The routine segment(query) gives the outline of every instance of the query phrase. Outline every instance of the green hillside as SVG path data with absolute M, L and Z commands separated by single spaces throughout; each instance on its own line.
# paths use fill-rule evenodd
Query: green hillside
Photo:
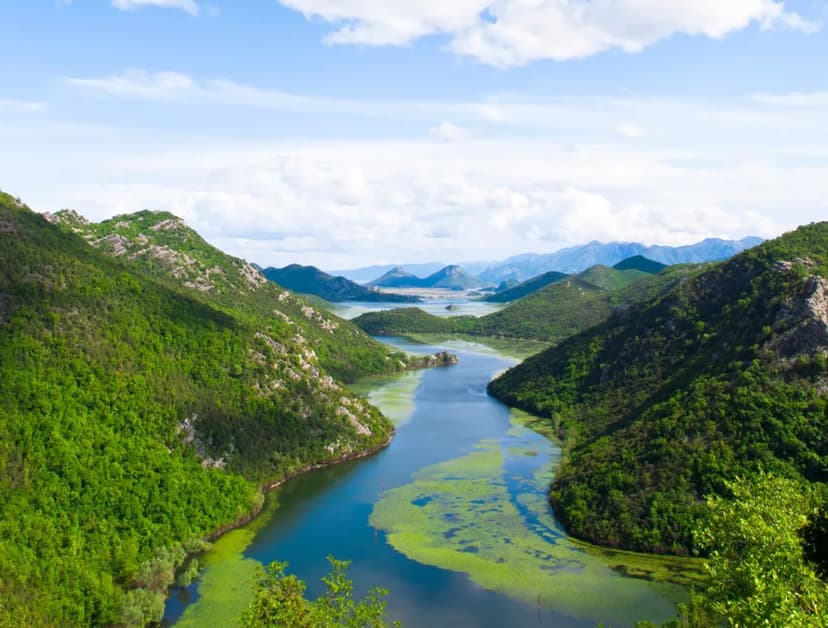
M 677 284 L 669 292 L 617 312 L 605 322 L 527 360 L 490 384 L 490 392 L 504 402 L 550 418 L 568 444 L 565 459 L 552 488 L 551 498 L 561 520 L 575 536 L 605 545 L 657 552 L 687 553 L 692 545 L 691 530 L 704 508 L 702 496 L 726 494 L 726 481 L 762 469 L 776 474 L 818 482 L 828 481 L 828 420 L 826 355 L 828 343 L 828 222 L 803 227 Z
M 388 348 L 373 340 L 352 324 L 267 281 L 255 268 L 242 260 L 228 255 L 206 242 L 180 219 L 167 212 L 142 211 L 113 218 L 96 224 L 90 223 L 74 212 L 62 211 L 49 218 L 66 230 L 78 234 L 95 247 L 146 275 L 211 306 L 236 316 L 256 321 L 278 319 L 292 327 L 318 357 L 322 367 L 332 375 L 345 381 L 351 381 L 362 376 L 387 372 L 389 363 Z
M 655 276 L 635 270 L 619 271 L 599 266 L 554 283 L 518 300 L 499 311 L 482 317 L 461 316 L 445 318 L 431 315 L 418 308 L 409 308 L 367 313 L 355 318 L 353 322 L 371 335 L 400 335 L 422 333 L 450 333 L 517 338 L 557 342 L 605 320 L 617 309 L 622 309 L 637 301 L 666 290 L 699 270 L 694 266 L 674 266 Z
M 345 390 L 325 367 L 348 376 L 404 366 L 401 356 L 391 355 L 355 328 L 316 310 L 266 282 L 245 265 L 208 247 L 172 216 L 144 212 L 106 227 L 83 225 L 79 217 L 66 214 L 60 229 L 5 194 L 0 199 L 0 625 L 139 625 L 149 618 L 158 618 L 174 567 L 200 538 L 243 517 L 261 503 L 259 485 L 310 464 L 332 461 L 377 447 L 388 439 L 392 426 L 377 411 Z M 72 230 L 90 238 L 106 253 L 90 246 Z
M 567 277 L 567 274 L 551 271 L 500 291 L 484 298 L 483 300 L 489 302 L 507 303 L 521 298 L 559 281 Z

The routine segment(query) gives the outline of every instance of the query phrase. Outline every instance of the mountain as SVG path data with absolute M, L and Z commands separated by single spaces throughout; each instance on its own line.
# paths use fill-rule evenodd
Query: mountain
M 592 266 L 599 265 L 611 266 L 631 257 L 640 256 L 668 265 L 684 263 L 697 263 L 723 260 L 760 243 L 762 239 L 750 237 L 738 241 L 715 239 L 707 239 L 692 245 L 676 247 L 660 246 L 648 246 L 638 243 L 603 243 L 595 241 L 579 246 L 566 248 L 550 254 L 525 254 L 509 258 L 502 262 L 492 265 L 477 276 L 484 282 L 493 284 L 509 279 L 523 281 L 550 271 L 556 271 L 568 274 L 580 272 Z
M 666 268 L 668 266 L 640 255 L 637 255 L 626 259 L 614 265 L 613 268 L 617 270 L 636 270 L 652 274 L 656 274 Z
M 352 269 L 327 271 L 332 275 L 343 276 L 355 282 L 366 283 L 373 281 L 394 268 L 400 268 L 409 273 L 419 276 L 426 276 L 435 272 L 448 265 L 442 262 L 429 262 L 425 263 L 403 264 L 374 265 Z
M 404 335 L 410 333 L 451 333 L 531 339 L 556 342 L 584 330 L 605 320 L 616 310 L 664 291 L 698 271 L 697 266 L 679 265 L 654 275 L 635 270 L 620 271 L 603 266 L 597 266 L 549 285 L 510 304 L 500 311 L 479 318 L 471 316 L 437 317 L 417 308 L 405 308 L 363 314 L 351 321 L 371 335 Z
M 518 284 L 509 286 L 509 282 L 502 282 L 503 289 L 492 295 L 487 296 L 483 300 L 489 302 L 496 302 L 503 303 L 514 301 L 537 291 L 547 286 L 557 282 L 567 277 L 568 275 L 555 271 L 551 271 Z
M 422 286 L 429 288 L 439 288 L 459 291 L 479 288 L 483 285 L 479 280 L 472 276 L 459 266 L 455 265 L 450 265 L 436 272 L 422 280 Z
M 451 265 L 440 269 L 427 277 L 421 278 L 409 273 L 402 267 L 395 267 L 391 269 L 382 276 L 368 285 L 387 288 L 439 288 L 459 291 L 482 287 L 482 283 L 459 266 Z
M 268 280 L 300 294 L 309 294 L 318 296 L 330 302 L 347 301 L 388 302 L 411 303 L 420 301 L 417 297 L 399 295 L 378 292 L 355 283 L 344 277 L 334 277 L 312 266 L 304 266 L 293 264 L 280 269 L 269 267 L 261 272 Z
M 402 266 L 398 266 L 390 269 L 381 276 L 373 281 L 366 284 L 371 287 L 379 287 L 390 288 L 403 287 L 405 288 L 418 286 L 422 279 L 409 272 Z
M 264 279 L 253 267 L 210 246 L 173 214 L 145 211 L 92 225 L 73 211 L 42 217 L 11 197 L 0 193 L 0 600 L 0 625 L 141 625 L 160 620 L 166 591 L 186 554 L 204 550 L 206 537 L 255 513 L 262 503 L 261 487 L 311 465 L 330 463 L 370 452 L 388 442 L 394 428 L 375 408 L 348 392 L 339 379 L 451 361 L 449 355 L 413 359 L 390 351 L 347 322 L 324 313 Z
M 615 311 L 608 319 L 511 369 L 490 384 L 489 392 L 504 402 L 548 418 L 564 440 L 566 453 L 551 490 L 551 500 L 562 523 L 577 537 L 603 545 L 655 552 L 688 553 L 692 547 L 692 529 L 704 511 L 703 495 L 726 495 L 725 482 L 760 470 L 812 482 L 828 482 L 828 246 L 828 222 L 804 226 L 677 283 L 669 290 Z

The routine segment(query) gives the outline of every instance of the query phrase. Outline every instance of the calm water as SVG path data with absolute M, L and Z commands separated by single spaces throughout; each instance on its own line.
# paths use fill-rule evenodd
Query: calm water
M 434 298 L 426 299 L 420 303 L 364 302 L 356 302 L 352 301 L 333 303 L 333 312 L 338 316 L 350 320 L 364 313 L 410 307 L 416 307 L 436 316 L 446 317 L 468 315 L 479 317 L 498 311 L 503 308 L 504 304 L 471 300 L 467 297 L 459 296 L 455 298 Z
M 276 560 L 290 562 L 289 570 L 307 582 L 310 595 L 321 593 L 320 577 L 328 572 L 327 554 L 354 561 L 349 571 L 358 594 L 377 584 L 390 590 L 389 615 L 407 626 L 460 626 L 500 628 L 506 626 L 594 626 L 597 620 L 619 626 L 628 623 L 608 616 L 602 599 L 582 601 L 578 618 L 569 615 L 571 606 L 562 608 L 546 593 L 540 607 L 482 587 L 464 573 L 412 561 L 389 544 L 383 531 L 370 526 L 369 519 L 379 499 L 390 489 L 411 484 L 413 476 L 433 464 L 462 459 L 479 450 L 482 441 L 503 451 L 503 486 L 528 527 L 541 528 L 541 535 L 552 542 L 563 535 L 549 509 L 526 510 L 527 485 L 541 503 L 547 480 L 530 482 L 544 465 L 550 467 L 559 451 L 547 439 L 524 428 L 516 430 L 509 409 L 485 394 L 485 386 L 494 374 L 513 363 L 497 355 L 479 353 L 462 345 L 447 346 L 458 354 L 461 362 L 454 367 L 424 371 L 409 389 L 415 389 L 407 411 L 398 404 L 387 412 L 403 419 L 391 446 L 373 457 L 300 476 L 277 490 L 278 507 L 257 533 L 243 554 L 264 564 Z M 674 607 L 662 589 L 637 580 L 634 606 L 645 618 L 666 619 Z M 175 591 L 168 602 L 166 620 L 176 622 L 188 604 L 199 603 L 198 581 L 187 590 Z M 392 338 L 393 345 L 412 352 L 436 351 L 446 347 L 427 347 Z M 614 582 L 630 581 L 608 570 L 604 578 Z M 537 449 L 526 454 L 526 446 Z

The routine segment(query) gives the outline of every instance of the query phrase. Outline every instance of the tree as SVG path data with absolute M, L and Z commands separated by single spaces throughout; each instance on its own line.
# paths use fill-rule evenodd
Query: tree
M 322 579 L 326 586 L 326 593 L 313 602 L 304 597 L 305 584 L 295 576 L 286 574 L 287 563 L 274 562 L 266 567 L 262 577 L 256 586 L 255 599 L 241 621 L 241 625 L 257 628 L 384 628 L 389 625 L 398 626 L 398 622 L 388 623 L 384 617 L 386 605 L 384 598 L 389 592 L 378 587 L 369 591 L 365 599 L 357 602 L 353 598 L 353 584 L 345 575 L 350 561 L 340 561 L 328 556 L 333 571 Z

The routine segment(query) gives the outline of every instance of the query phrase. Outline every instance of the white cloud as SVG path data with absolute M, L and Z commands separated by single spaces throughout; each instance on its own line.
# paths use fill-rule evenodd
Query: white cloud
M 767 29 L 779 24 L 808 33 L 818 31 L 822 24 L 808 21 L 786 8 L 784 2 L 775 0 L 549 0 L 418 0 L 385 0 L 380 3 L 361 0 L 279 0 L 283 5 L 301 12 L 308 18 L 318 17 L 335 25 L 336 29 L 325 38 L 332 44 L 404 45 L 428 35 L 442 34 L 450 37 L 449 48 L 460 55 L 470 56 L 483 63 L 499 67 L 520 66 L 539 59 L 567 60 L 588 57 L 613 48 L 634 53 L 675 34 L 699 35 L 719 39 L 754 24 Z
M 781 94 L 767 93 L 757 93 L 751 95 L 751 100 L 760 103 L 771 105 L 794 107 L 824 107 L 828 106 L 828 91 L 806 93 L 800 92 L 794 92 Z
M 641 139 L 647 136 L 646 132 L 638 125 L 634 123 L 624 123 L 616 128 L 617 135 L 629 139 Z
M 195 0 L 112 0 L 112 5 L 117 8 L 123 10 L 131 10 L 143 7 L 153 7 L 177 9 L 182 10 L 196 16 L 199 12 L 199 7 Z
M 429 135 L 435 139 L 444 142 L 455 142 L 469 139 L 473 134 L 467 129 L 448 122 L 443 121 L 438 125 L 429 129 Z
M 48 107 L 45 103 L 41 102 L 12 99 L 0 98 L 0 110 L 3 110 L 22 113 L 34 113 L 46 111 Z

